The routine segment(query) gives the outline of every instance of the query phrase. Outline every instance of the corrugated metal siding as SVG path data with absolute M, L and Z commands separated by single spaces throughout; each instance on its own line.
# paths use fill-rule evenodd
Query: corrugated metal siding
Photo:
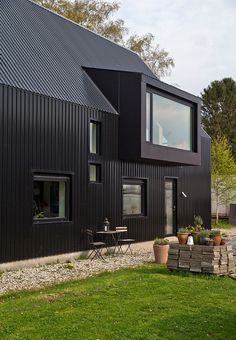
M 1 157 L 0 170 L 0 262 L 43 256 L 86 249 L 87 241 L 83 232 L 86 227 L 100 225 L 106 215 L 113 225 L 127 224 L 129 231 L 129 235 L 140 241 L 153 239 L 157 235 L 164 235 L 164 176 L 178 176 L 178 225 L 186 225 L 193 222 L 193 213 L 202 214 L 206 226 L 210 226 L 210 180 L 209 157 L 210 139 L 203 138 L 202 167 L 175 167 L 144 163 L 130 162 L 122 162 L 118 160 L 118 116 L 109 114 L 88 108 L 9 87 L 0 86 L 0 153 Z M 33 171 L 40 171 L 67 174 L 71 174 L 72 200 L 72 222 L 68 223 L 36 225 L 32 223 L 32 217 Z M 147 178 L 147 194 L 148 206 L 147 217 L 122 219 L 122 177 L 136 177 Z M 101 121 L 102 127 L 102 156 L 88 156 L 88 135 L 89 117 Z M 89 184 L 88 179 L 88 161 L 99 161 L 102 166 L 102 184 Z M 181 191 L 186 191 L 188 199 L 179 198 Z
M 92 82 L 83 70 L 82 66 L 144 73 L 150 76 L 155 77 L 152 73 L 136 54 L 91 32 L 76 24 L 63 18 L 28 0 L 1 0 L 1 46 L 2 69 L 0 83 L 28 90 L 34 92 L 95 108 L 110 112 L 116 112 Z

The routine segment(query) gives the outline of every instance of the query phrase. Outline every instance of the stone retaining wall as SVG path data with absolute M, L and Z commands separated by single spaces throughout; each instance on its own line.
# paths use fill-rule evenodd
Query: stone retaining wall
M 168 269 L 173 270 L 179 270 L 195 272 L 204 273 L 209 273 L 219 275 L 225 275 L 235 273 L 235 262 L 232 249 L 232 245 L 214 246 L 193 245 L 193 246 L 171 243 L 169 249 L 167 265 Z

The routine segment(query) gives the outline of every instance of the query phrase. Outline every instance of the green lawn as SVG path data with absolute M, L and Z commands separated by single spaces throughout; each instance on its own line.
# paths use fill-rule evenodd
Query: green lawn
M 151 263 L 138 268 L 121 270 L 113 273 L 104 273 L 91 278 L 75 282 L 66 283 L 37 291 L 11 294 L 0 298 L 0 339 L 81 339 L 85 340 L 94 339 L 117 339 L 121 340 L 136 339 L 199 339 L 236 339 L 236 282 L 230 278 L 216 277 L 185 273 L 170 273 L 163 267 Z
M 229 224 L 228 220 L 226 219 L 219 219 L 219 221 L 216 225 L 215 220 L 212 220 L 212 226 L 213 228 L 226 229 L 236 229 L 236 226 L 234 225 Z

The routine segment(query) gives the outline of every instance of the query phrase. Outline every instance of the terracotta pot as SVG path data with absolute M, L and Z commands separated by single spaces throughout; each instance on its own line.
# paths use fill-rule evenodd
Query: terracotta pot
M 226 239 L 223 239 L 222 237 L 220 245 L 225 245 L 226 243 Z
M 155 262 L 159 264 L 166 264 L 168 257 L 168 253 L 169 247 L 168 243 L 167 245 L 162 245 L 154 244 L 153 247 L 155 259 Z
M 219 246 L 221 243 L 222 237 L 220 235 L 216 235 L 218 236 L 213 237 L 213 242 L 214 246 Z
M 177 235 L 179 243 L 180 244 L 186 244 L 187 242 L 188 237 L 188 233 L 181 233 L 181 232 L 179 233 L 178 231 Z

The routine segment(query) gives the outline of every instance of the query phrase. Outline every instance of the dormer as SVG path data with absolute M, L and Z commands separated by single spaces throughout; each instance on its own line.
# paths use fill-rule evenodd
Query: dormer
M 119 155 L 120 159 L 137 161 L 143 160 L 170 164 L 201 165 L 201 160 L 200 115 L 201 102 L 199 98 L 172 86 L 166 84 L 154 78 L 139 73 L 119 71 L 105 70 L 87 68 L 86 71 L 93 81 L 99 88 L 120 115 L 119 120 Z

